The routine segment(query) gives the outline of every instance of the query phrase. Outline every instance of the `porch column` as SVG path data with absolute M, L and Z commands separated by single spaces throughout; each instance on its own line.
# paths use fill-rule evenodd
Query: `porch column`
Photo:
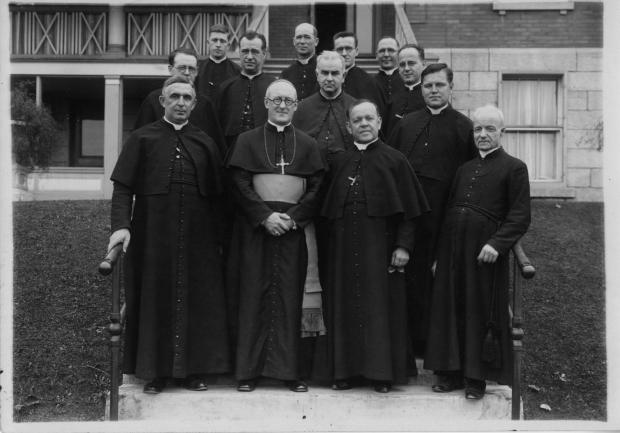
M 126 32 L 125 19 L 125 14 L 122 6 L 109 6 L 108 23 L 108 53 L 112 53 L 118 55 L 124 55 L 126 51 L 126 40 L 125 36 Z
M 102 187 L 104 198 L 111 199 L 113 186 L 110 177 L 117 160 L 122 145 L 123 127 L 123 82 L 120 76 L 116 75 L 112 76 L 105 76 L 105 87 L 104 130 L 104 175 Z

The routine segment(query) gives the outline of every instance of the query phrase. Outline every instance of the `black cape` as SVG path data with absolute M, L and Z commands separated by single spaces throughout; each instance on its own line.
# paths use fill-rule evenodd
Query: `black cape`
M 207 96 L 213 100 L 217 99 L 217 95 L 220 84 L 230 78 L 238 76 L 241 70 L 241 67 L 228 58 L 219 63 L 213 62 L 209 57 L 201 62 L 195 84 L 196 89 L 198 93 Z
M 342 91 L 335 99 L 326 99 L 319 91 L 312 95 L 300 103 L 293 119 L 294 125 L 305 132 L 316 140 L 323 156 L 327 162 L 331 162 L 334 156 L 339 153 L 344 151 L 345 147 L 353 142 L 351 134 L 346 130 L 346 112 L 351 105 L 356 99 Z
M 399 89 L 393 93 L 392 99 L 387 108 L 385 117 L 383 120 L 382 129 L 384 136 L 389 137 L 395 126 L 405 115 L 418 110 L 423 109 L 426 105 L 423 98 L 421 90 L 421 84 L 416 85 L 410 90 L 403 83 Z
M 407 353 L 407 316 L 405 298 L 404 274 L 397 272 L 389 273 L 392 252 L 399 246 L 411 252 L 414 241 L 414 219 L 428 209 L 423 192 L 411 167 L 402 154 L 379 141 L 371 144 L 364 152 L 352 147 L 336 157 L 330 171 L 328 192 L 320 214 L 329 219 L 329 255 L 325 293 L 325 306 L 329 347 L 328 366 L 335 380 L 361 376 L 372 380 L 407 383 L 406 357 Z
M 439 230 L 443 221 L 449 189 L 456 170 L 461 164 L 475 156 L 477 152 L 473 139 L 472 121 L 448 105 L 440 114 L 434 115 L 426 108 L 407 114 L 395 127 L 387 143 L 405 154 L 419 178 L 432 211 L 421 218 L 416 226 L 416 243 L 412 259 L 407 267 L 407 277 L 410 326 L 414 355 L 423 356 L 428 326 L 428 317 L 433 279 L 431 268 L 435 254 Z
M 514 243 L 526 232 L 530 222 L 530 202 L 528 173 L 526 165 L 500 148 L 483 158 L 479 156 L 460 167 L 457 173 L 450 193 L 449 208 L 441 236 L 432 301 L 425 368 L 444 371 L 459 370 L 467 377 L 477 379 L 488 379 L 508 384 L 512 384 L 512 357 L 508 310 L 509 296 L 509 252 Z M 494 332 L 499 343 L 499 350 L 494 359 L 482 357 L 483 343 L 487 333 L 486 323 L 490 320 L 495 324 Z M 489 244 L 500 253 L 498 260 L 495 264 L 477 265 L 477 257 L 484 244 Z M 496 294 L 493 300 L 493 289 Z
M 273 76 L 262 73 L 250 79 L 242 74 L 224 81 L 220 86 L 217 99 L 217 105 L 219 120 L 224 133 L 228 150 L 232 146 L 240 133 L 247 131 L 264 124 L 267 120 L 267 110 L 264 104 L 264 99 L 267 87 L 274 81 Z M 244 124 L 242 120 L 245 107 L 246 100 L 249 101 L 249 124 Z
M 357 66 L 353 66 L 346 72 L 342 90 L 356 99 L 367 99 L 377 104 L 380 114 L 382 118 L 384 115 L 387 102 L 384 96 L 373 77 Z
M 241 380 L 264 376 L 287 380 L 299 379 L 299 352 L 302 302 L 307 265 L 307 251 L 303 227 L 318 213 L 320 187 L 325 168 L 315 141 L 303 132 L 290 126 L 280 133 L 270 123 L 240 135 L 231 153 L 228 163 L 233 183 L 233 192 L 238 209 L 231 243 L 228 274 L 229 308 L 238 319 L 234 333 L 238 335 L 236 377 Z M 252 188 L 252 175 L 267 173 L 279 174 L 282 170 L 274 164 L 280 160 L 281 150 L 285 161 L 290 163 L 285 169 L 285 174 L 305 178 L 306 190 L 297 204 L 263 201 Z M 277 237 L 267 233 L 261 223 L 274 211 L 288 213 L 300 228 Z
M 125 256 L 125 295 L 127 310 L 123 371 L 144 379 L 159 377 L 183 378 L 193 374 L 223 373 L 230 371 L 230 361 L 221 256 L 223 219 L 221 211 L 222 179 L 221 157 L 215 144 L 204 132 L 189 124 L 177 132 L 165 121 L 159 120 L 133 132 L 126 141 L 111 177 L 114 182 L 111 221 L 112 231 L 128 227 L 131 232 L 131 241 Z M 170 182 L 178 173 L 182 166 L 190 167 L 186 182 Z M 176 159 L 176 147 L 182 150 L 182 159 Z
M 394 95 L 399 92 L 401 92 L 403 87 L 404 87 L 404 83 L 399 73 L 398 68 L 390 75 L 386 74 L 383 70 L 379 70 L 374 76 L 374 78 L 380 89 L 383 94 L 385 102 L 389 104 L 392 100 Z
M 196 105 L 190 114 L 189 121 L 202 130 L 214 140 L 221 152 L 225 152 L 225 142 L 223 133 L 218 120 L 213 102 L 211 99 L 198 94 Z M 134 125 L 134 130 L 158 120 L 162 119 L 164 115 L 164 110 L 159 101 L 159 96 L 161 96 L 161 89 L 156 89 L 148 94 L 142 103 L 137 115 Z
M 313 55 L 306 64 L 303 64 L 297 60 L 281 72 L 281 78 L 291 81 L 296 88 L 298 101 L 301 101 L 319 90 L 316 73 L 316 55 Z

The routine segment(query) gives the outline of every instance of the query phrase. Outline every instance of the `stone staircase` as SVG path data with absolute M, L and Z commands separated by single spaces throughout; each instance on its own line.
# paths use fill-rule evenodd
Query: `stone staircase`
M 482 430 L 486 422 L 508 422 L 511 418 L 511 391 L 509 387 L 492 384 L 488 385 L 484 399 L 477 401 L 466 400 L 462 390 L 444 394 L 434 393 L 430 388 L 433 378 L 432 373 L 422 369 L 418 378 L 411 378 L 408 385 L 395 387 L 387 394 L 376 393 L 371 387 L 362 387 L 344 391 L 333 391 L 329 387 L 310 384 L 309 392 L 303 393 L 292 393 L 280 381 L 263 379 L 252 393 L 237 392 L 235 382 L 229 377 L 220 377 L 209 382 L 209 390 L 204 392 L 189 391 L 179 387 L 168 387 L 159 395 L 149 395 L 142 392 L 144 382 L 127 375 L 119 391 L 119 421 L 145 421 L 161 423 L 189 423 L 201 430 L 216 431 L 258 431 L 262 432 L 325 431 L 390 431 L 419 429 L 424 426 L 433 430 L 442 425 L 455 425 L 457 429 L 463 428 L 463 423 L 477 423 L 473 430 Z

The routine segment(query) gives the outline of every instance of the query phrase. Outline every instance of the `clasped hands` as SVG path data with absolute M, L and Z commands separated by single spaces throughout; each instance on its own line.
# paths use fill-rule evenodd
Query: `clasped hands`
M 297 226 L 295 222 L 289 215 L 285 213 L 273 212 L 269 217 L 264 220 L 262 224 L 265 228 L 268 233 L 274 236 L 279 236 L 291 230 L 295 230 Z

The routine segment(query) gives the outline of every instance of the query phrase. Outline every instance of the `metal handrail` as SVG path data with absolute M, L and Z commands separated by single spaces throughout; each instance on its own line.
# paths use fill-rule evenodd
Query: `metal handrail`
M 514 359 L 513 364 L 512 407 L 512 420 L 519 420 L 521 413 L 521 397 L 522 393 L 521 384 L 521 372 L 523 353 L 523 338 L 524 334 L 523 325 L 524 325 L 522 308 L 523 294 L 523 289 L 526 281 L 534 277 L 536 272 L 534 267 L 531 263 L 524 251 L 520 241 L 517 241 L 512 248 L 514 258 L 513 267 L 513 296 L 511 312 L 511 322 L 513 350 Z
M 108 332 L 110 336 L 111 367 L 110 402 L 110 409 L 109 418 L 114 421 L 118 421 L 120 374 L 120 342 L 122 330 L 125 320 L 125 316 L 126 304 L 120 305 L 122 269 L 123 246 L 121 242 L 110 250 L 98 268 L 100 274 L 106 276 L 112 274 L 112 310 L 110 316 L 110 322 L 108 326 Z

